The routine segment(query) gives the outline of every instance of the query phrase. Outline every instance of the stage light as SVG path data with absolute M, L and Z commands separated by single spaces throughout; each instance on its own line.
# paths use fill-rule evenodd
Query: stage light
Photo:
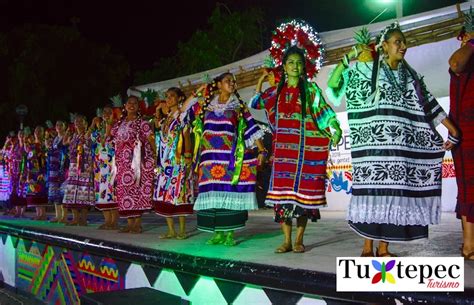
M 377 0 L 373 2 L 380 4 L 380 5 L 384 5 L 388 6 L 385 8 L 392 7 L 393 7 L 394 4 L 395 6 L 397 20 L 398 19 L 402 17 L 403 17 L 403 0 Z

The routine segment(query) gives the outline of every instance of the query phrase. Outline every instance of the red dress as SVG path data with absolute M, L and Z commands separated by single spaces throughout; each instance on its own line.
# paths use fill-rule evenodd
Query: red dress
M 474 156 L 473 154 L 474 146 L 474 58 L 472 55 L 465 71 L 457 75 L 450 71 L 451 76 L 450 89 L 450 118 L 460 130 L 462 135 L 462 139 L 459 145 L 455 147 L 452 151 L 455 168 L 458 191 L 456 211 L 458 218 L 462 216 L 466 216 L 468 222 L 474 223 Z
M 318 208 L 326 205 L 325 189 L 326 171 L 326 166 L 329 150 L 330 134 L 328 126 L 330 120 L 335 118 L 335 113 L 325 102 L 315 86 L 309 87 L 304 120 L 302 114 L 302 101 L 299 88 L 282 87 L 277 104 L 277 91 L 275 87 L 270 88 L 252 102 L 252 108 L 266 108 L 273 131 L 273 154 L 272 171 L 269 188 L 265 203 L 275 207 L 275 222 L 285 222 L 301 216 L 307 216 L 313 221 L 319 218 Z
M 141 216 L 144 211 L 149 211 L 152 207 L 153 174 L 155 163 L 152 148 L 148 140 L 152 132 L 150 125 L 145 121 L 141 119 L 130 121 L 124 120 L 115 124 L 112 130 L 112 134 L 115 145 L 115 156 L 117 171 L 115 182 L 116 182 L 116 194 L 120 217 L 128 218 Z M 141 153 L 140 180 L 136 181 L 132 163 L 134 149 L 138 139 L 142 146 Z

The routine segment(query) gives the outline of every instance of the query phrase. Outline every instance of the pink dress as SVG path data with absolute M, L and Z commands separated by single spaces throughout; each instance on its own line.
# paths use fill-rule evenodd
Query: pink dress
M 125 120 L 117 122 L 113 127 L 111 132 L 115 146 L 115 156 L 117 171 L 115 182 L 116 182 L 116 197 L 118 205 L 120 217 L 126 218 L 133 217 L 139 217 L 144 211 L 148 211 L 152 208 L 153 174 L 155 163 L 152 148 L 148 140 L 152 133 L 149 123 L 140 118 L 129 122 Z M 139 140 L 142 146 L 141 152 L 140 173 L 139 181 L 135 179 L 135 174 L 132 168 L 132 162 L 134 155 L 134 148 Z

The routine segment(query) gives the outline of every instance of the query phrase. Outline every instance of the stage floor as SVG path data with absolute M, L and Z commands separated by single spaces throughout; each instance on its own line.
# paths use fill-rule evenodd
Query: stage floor
M 331 273 L 335 274 L 336 256 L 360 256 L 363 240 L 350 229 L 344 219 L 346 212 L 328 211 L 321 210 L 322 219 L 316 223 L 309 223 L 305 235 L 306 252 L 302 254 L 289 253 L 281 254 L 275 254 L 273 250 L 282 243 L 282 235 L 278 224 L 272 221 L 273 210 L 261 210 L 249 212 L 249 220 L 245 229 L 236 233 L 237 246 L 229 247 L 222 245 L 209 246 L 204 243 L 212 235 L 196 230 L 196 216 L 187 217 L 187 231 L 190 237 L 185 240 L 178 240 L 174 239 L 162 240 L 158 236 L 166 231 L 165 219 L 152 214 L 145 215 L 143 223 L 144 233 L 140 234 L 120 234 L 115 231 L 97 230 L 97 226 L 101 220 L 101 215 L 95 212 L 90 214 L 88 227 L 72 227 L 40 221 L 2 217 L 0 222 L 32 228 L 37 227 L 43 230 L 62 232 L 90 238 L 103 240 L 114 243 L 125 244 L 137 247 L 175 252 L 195 256 L 239 261 Z M 460 256 L 460 247 L 462 240 L 461 223 L 456 218 L 454 213 L 443 213 L 441 225 L 430 226 L 430 239 L 405 243 L 391 243 L 390 251 L 401 256 L 426 256 L 431 257 Z M 474 288 L 474 261 L 465 261 L 465 287 Z

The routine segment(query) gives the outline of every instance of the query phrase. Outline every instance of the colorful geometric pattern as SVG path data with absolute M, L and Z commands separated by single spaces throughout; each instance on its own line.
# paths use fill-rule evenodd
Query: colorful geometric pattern
M 47 200 L 48 190 L 46 185 L 46 181 L 45 177 L 46 173 L 45 158 L 45 154 L 44 149 L 41 144 L 33 143 L 25 148 L 28 153 L 27 155 L 26 164 L 27 192 L 27 203 L 29 207 L 39 206 L 46 205 L 48 201 Z
M 62 139 L 58 135 L 53 141 L 52 145 L 48 148 L 47 155 L 47 172 L 48 194 L 48 201 L 52 203 L 62 203 L 64 192 L 61 186 L 64 182 L 66 178 L 66 170 L 69 166 L 68 153 L 68 146 L 62 144 Z
M 80 253 L 61 248 L 21 239 L 18 244 L 16 251 L 16 276 L 15 286 L 34 295 L 38 298 L 50 304 L 79 304 L 79 296 L 86 293 L 120 290 L 125 288 L 124 276 L 120 274 L 117 264 L 113 259 L 93 256 L 87 253 Z
M 96 208 L 102 211 L 117 209 L 118 207 L 115 196 L 114 189 L 114 184 L 112 172 L 113 166 L 113 162 L 115 154 L 115 150 L 113 144 L 109 138 L 106 139 L 102 145 L 102 139 L 103 135 L 99 130 L 95 130 L 91 135 L 93 145 L 92 145 L 94 152 L 94 184 Z
M 11 188 L 11 184 L 8 165 L 6 164 L 5 160 L 1 160 L 3 161 L 0 161 L 0 201 L 6 201 L 10 198 Z M 8 157 L 4 155 L 7 154 L 4 152 L 3 158 L 7 158 Z
M 90 138 L 75 134 L 73 137 L 69 146 L 69 153 L 70 161 L 68 173 L 68 176 L 65 183 L 65 188 L 63 202 L 67 208 L 85 208 L 88 206 L 93 206 L 95 203 L 95 196 L 93 180 L 93 165 L 92 144 Z
M 192 214 L 194 201 L 194 186 L 195 184 L 193 171 L 191 165 L 187 165 L 183 150 L 190 141 L 185 122 L 174 113 L 169 115 L 163 124 L 169 124 L 168 128 L 161 128 L 155 132 L 155 140 L 157 148 L 157 160 L 156 175 L 154 181 L 154 190 L 153 199 L 155 207 L 155 212 L 159 215 L 167 217 L 172 216 L 184 216 Z
M 0 253 L 0 275 L 4 277 L 6 283 L 29 293 L 48 304 L 61 305 L 80 305 L 80 295 L 88 293 L 111 291 L 142 287 L 149 287 L 178 296 L 189 301 L 194 305 L 223 304 L 251 304 L 272 305 L 278 299 L 278 304 L 299 305 L 324 305 L 326 301 L 317 296 L 285 292 L 259 286 L 213 278 L 154 266 L 136 264 L 93 255 L 11 236 L 5 234 L 0 243 L 0 250 L 5 250 Z M 12 284 L 7 278 L 14 268 L 16 272 L 16 279 Z M 12 257 L 9 261 L 7 257 L 9 252 Z
M 325 197 L 326 169 L 330 141 L 328 124 L 336 115 L 332 109 L 321 99 L 317 104 L 311 105 L 309 101 L 305 104 L 301 97 L 299 88 L 291 88 L 284 85 L 277 98 L 277 87 L 272 87 L 256 97 L 251 105 L 257 108 L 264 107 L 268 114 L 270 123 L 274 131 L 273 136 L 272 159 L 272 171 L 269 188 L 265 201 L 267 205 L 288 204 L 298 205 L 303 208 L 314 209 L 319 206 L 325 206 L 327 202 Z M 311 88 L 308 95 L 308 100 L 313 101 L 313 97 L 318 96 L 319 90 Z
M 333 165 L 327 165 L 327 171 L 338 170 L 352 171 L 352 165 L 350 164 L 335 164 Z
M 194 210 L 217 209 L 242 210 L 251 210 L 257 208 L 255 193 L 256 173 L 257 160 L 255 156 L 250 150 L 254 145 L 255 140 L 261 138 L 263 134 L 248 110 L 244 109 L 242 115 L 245 120 L 246 126 L 243 136 L 246 150 L 243 154 L 242 165 L 238 181 L 234 184 L 233 177 L 237 169 L 235 153 L 237 136 L 240 108 L 239 102 L 235 99 L 229 101 L 225 109 L 219 109 L 217 99 L 214 99 L 205 113 L 204 118 L 204 129 L 201 142 L 198 176 L 199 193 L 194 206 Z M 196 105 L 191 115 L 199 111 Z
M 452 178 L 456 177 L 456 174 L 453 159 L 451 158 L 445 158 L 443 159 L 442 168 L 442 178 Z

